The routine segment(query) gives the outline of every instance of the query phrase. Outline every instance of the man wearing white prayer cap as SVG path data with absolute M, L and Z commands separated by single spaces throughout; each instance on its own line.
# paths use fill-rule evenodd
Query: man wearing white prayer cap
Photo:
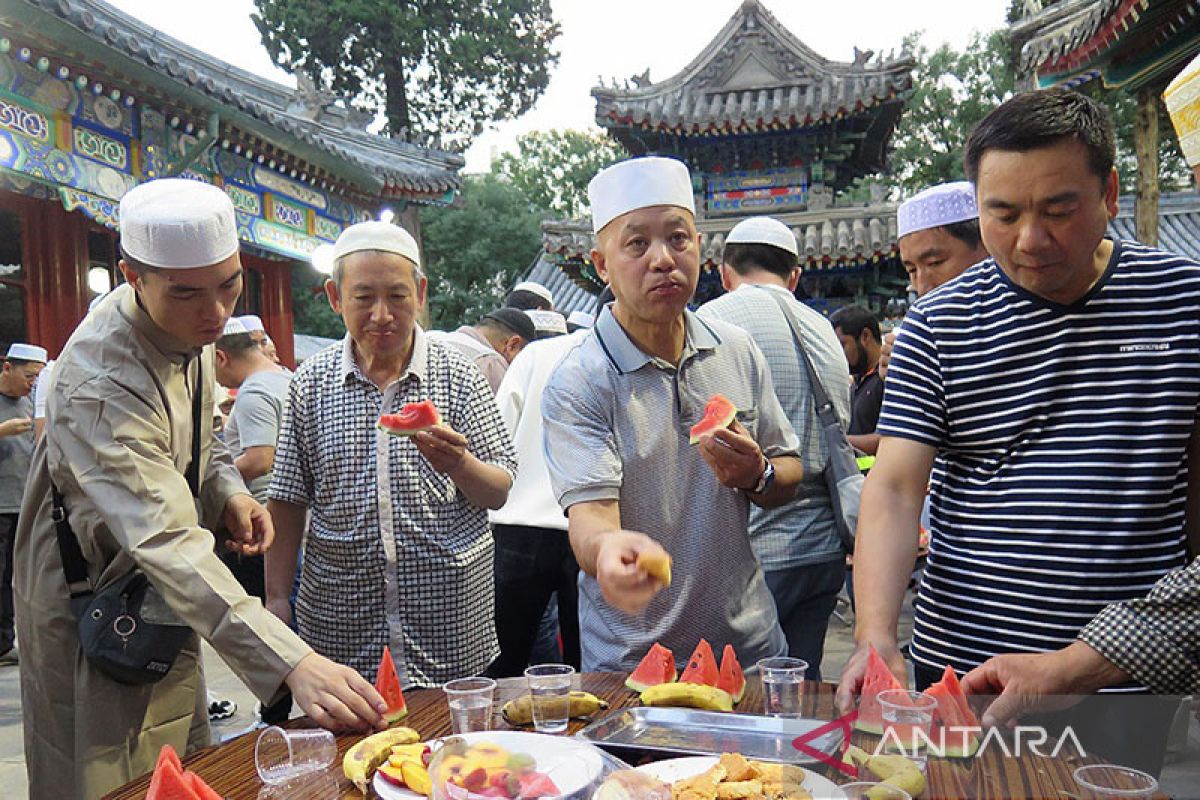
M 845 577 L 845 556 L 829 495 L 822 476 L 827 456 L 808 371 L 794 339 L 788 316 L 801 332 L 804 348 L 844 426 L 851 419 L 850 374 L 842 347 L 828 319 L 797 300 L 794 293 L 800 277 L 796 236 L 784 223 L 772 217 L 760 216 L 743 219 L 727 234 L 719 273 L 726 293 L 706 303 L 697 313 L 703 320 L 720 320 L 745 330 L 764 353 L 779 401 L 800 441 L 800 456 L 805 472 L 793 501 L 773 509 L 751 508 L 750 541 L 762 568 L 788 642 L 788 654 L 808 663 L 807 679 L 820 681 L 825 633 Z
M 159 681 L 141 686 L 117 682 L 83 655 L 53 517 L 52 484 L 60 492 L 71 534 L 87 560 L 78 559 L 91 590 L 100 591 L 140 569 L 161 601 L 180 622 L 208 641 L 258 698 L 266 704 L 287 684 L 306 712 L 324 727 L 382 727 L 382 698 L 356 673 L 317 654 L 237 583 L 216 553 L 213 530 L 224 529 L 225 548 L 248 555 L 263 552 L 274 535 L 269 515 L 249 494 L 221 442 L 213 437 L 214 341 L 222 334 L 243 286 L 233 205 L 221 189 L 195 181 L 168 178 L 134 187 L 120 202 L 121 263 L 127 283 L 113 291 L 75 330 L 57 361 L 49 395 L 45 433 L 36 448 L 18 528 L 14 569 L 27 769 L 30 797 L 98 797 L 151 769 L 163 744 L 181 753 L 210 743 L 198 636 L 192 634 Z
M 980 236 L 979 215 L 973 185 L 967 181 L 958 181 L 929 187 L 903 202 L 897 210 L 898 240 L 901 260 L 918 297 L 958 276 L 969 267 L 988 257 Z
M 237 317 L 251 338 L 263 351 L 269 358 L 277 364 L 281 363 L 274 343 L 268 334 L 260 317 L 256 315 L 251 314 Z
M 295 609 L 296 626 L 304 640 L 373 679 L 384 648 L 389 648 L 403 685 L 434 686 L 483 671 L 498 653 L 494 621 L 493 546 L 486 511 L 504 505 L 516 471 L 515 452 L 485 377 L 460 350 L 429 338 L 416 322 L 426 303 L 427 285 L 416 240 L 399 225 L 372 220 L 346 227 L 333 246 L 333 273 L 324 286 L 332 307 L 343 319 L 348 335 L 340 342 L 305 360 L 294 376 L 275 455 L 269 507 L 276 522 L 277 539 L 266 558 L 268 606 L 285 618 L 300 545 L 304 540 L 304 567 Z M 441 420 L 435 425 L 403 425 L 404 407 L 431 401 Z M 411 436 L 391 436 L 378 425 L 381 415 L 399 415 L 390 425 Z
M 522 281 L 515 286 L 505 300 L 505 306 L 516 308 L 522 310 L 553 310 L 554 302 L 553 294 L 548 288 L 541 284 L 533 281 Z
M 576 309 L 578 310 L 571 311 L 567 318 L 567 327 L 568 333 L 572 333 L 582 328 L 590 328 L 594 325 L 595 317 L 593 314 Z
M 724 323 L 703 321 L 687 309 L 700 275 L 700 245 L 690 173 L 682 161 L 648 156 L 608 166 L 591 180 L 588 191 L 597 243 L 590 256 L 598 274 L 612 288 L 615 302 L 601 309 L 594 327 L 559 363 L 543 394 L 546 457 L 555 497 L 568 514 L 570 542 L 583 573 L 579 591 L 583 669 L 631 670 L 656 640 L 677 652 L 690 653 L 700 637 L 731 644 L 745 662 L 787 653 L 773 602 L 751 548 L 748 533 L 749 505 L 775 506 L 792 497 L 802 473 L 795 436 L 776 397 L 764 357 L 745 332 Z M 703 419 L 707 402 L 719 393 L 744 413 L 724 427 L 714 419 L 698 433 L 698 446 L 690 445 L 689 431 Z M 674 582 L 659 568 L 669 556 Z
M 538 339 L 550 338 L 556 336 L 568 334 L 566 318 L 560 312 L 544 310 L 529 310 L 525 312 L 530 318 L 534 324 Z

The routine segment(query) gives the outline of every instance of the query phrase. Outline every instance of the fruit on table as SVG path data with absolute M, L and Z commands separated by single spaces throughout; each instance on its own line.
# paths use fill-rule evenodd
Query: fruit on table
M 656 642 L 650 649 L 635 669 L 625 681 L 625 685 L 631 690 L 639 693 L 652 686 L 672 682 L 676 679 L 677 674 L 673 654 L 671 650 Z
M 882 708 L 878 701 L 877 696 L 881 691 L 904 688 L 872 645 L 869 650 L 867 668 L 860 694 L 857 719 L 855 723 L 856 729 L 879 735 L 883 734 L 883 723 Z
M 365 794 L 376 769 L 389 760 L 394 746 L 417 743 L 421 738 L 417 731 L 406 727 L 396 727 L 366 737 L 350 748 L 343 760 L 343 770 L 345 777 L 352 781 L 357 788 Z
M 389 647 L 385 645 L 382 654 L 374 685 L 375 689 L 383 698 L 387 706 L 384 716 L 389 726 L 393 726 L 408 714 L 405 700 L 392 656 Z
M 561 793 L 546 773 L 537 771 L 535 758 L 525 753 L 511 753 L 499 745 L 483 742 L 469 747 L 461 740 L 455 742 L 451 740 L 435 763 L 432 779 L 479 796 L 509 799 L 556 796 Z M 461 796 L 453 791 L 446 792 L 455 797 Z
M 846 755 L 860 770 L 864 767 L 880 779 L 882 783 L 897 787 L 915 798 L 926 789 L 926 780 L 918 765 L 904 756 L 891 754 L 872 755 L 855 746 L 851 745 L 848 749 Z M 866 793 L 869 800 L 882 800 L 887 797 L 887 792 L 874 789 Z
M 717 687 L 729 693 L 733 698 L 734 703 L 740 703 L 746 691 L 746 682 L 742 668 L 734 650 L 730 644 L 726 644 L 723 651 Z
M 177 753 L 171 745 L 164 745 L 157 760 L 146 797 L 149 800 L 223 800 L 221 796 L 214 790 L 197 774 L 189 770 L 185 771 Z
M 672 559 L 668 553 L 650 553 L 644 552 L 637 555 L 636 566 L 661 583 L 666 587 L 670 587 L 672 578 L 671 569 Z
M 401 436 L 411 436 L 441 424 L 441 416 L 433 402 L 428 400 L 423 402 L 406 404 L 397 414 L 382 414 L 377 423 L 378 428 L 392 435 Z
M 720 674 L 714 653 L 708 641 L 702 638 L 693 652 L 684 671 L 679 678 L 679 682 L 701 684 L 713 687 L 718 685 Z
M 733 711 L 733 699 L 730 694 L 714 686 L 681 681 L 653 686 L 642 692 L 640 698 L 643 705 L 650 706 L 688 707 L 706 710 L 723 711 Z
M 950 758 L 964 758 L 973 756 L 980 746 L 980 722 L 970 706 L 953 667 L 947 665 L 941 679 L 926 690 L 926 694 L 939 700 L 930 736 L 931 740 L 943 744 L 943 756 Z
M 702 419 L 690 429 L 689 443 L 693 445 L 697 444 L 701 436 L 708 434 L 729 426 L 736 419 L 737 408 L 731 401 L 718 393 L 708 400 Z
M 574 718 L 588 717 L 600 710 L 608 709 L 609 703 L 590 693 L 581 691 L 573 691 L 569 694 L 570 700 L 569 717 Z M 526 725 L 532 723 L 532 701 L 530 695 L 526 694 L 520 697 L 505 703 L 502 707 L 501 712 L 505 720 L 512 725 Z

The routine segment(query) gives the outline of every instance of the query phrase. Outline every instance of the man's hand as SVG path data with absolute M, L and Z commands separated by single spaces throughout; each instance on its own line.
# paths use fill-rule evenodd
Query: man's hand
M 302 710 L 321 727 L 336 731 L 384 730 L 387 726 L 382 714 L 386 711 L 386 703 L 373 686 L 354 670 L 336 663 L 316 653 L 310 653 L 286 676 L 285 681 Z
M 654 540 L 642 533 L 625 530 L 615 530 L 604 533 L 596 557 L 596 578 L 606 601 L 615 608 L 629 614 L 639 613 L 648 605 L 653 596 L 663 589 L 663 584 L 636 566 L 637 557 L 644 552 L 665 556 L 665 550 Z
M 735 420 L 730 427 L 718 430 L 711 434 L 702 436 L 698 445 L 700 453 L 722 485 L 734 489 L 754 490 L 767 464 L 761 449 L 741 424 Z
M 439 425 L 417 434 L 412 438 L 417 448 L 435 470 L 444 474 L 449 473 L 461 464 L 467 452 L 467 440 L 463 435 L 444 425 Z
M 893 639 L 870 642 L 866 640 L 859 642 L 844 668 L 840 678 L 835 700 L 839 712 L 845 714 L 853 710 L 855 706 L 855 699 L 861 692 L 867 668 L 870 645 L 873 643 L 877 652 L 900 682 L 902 686 L 908 686 L 907 666 Z
M 224 525 L 230 536 L 226 543 L 227 549 L 245 556 L 262 555 L 271 545 L 274 538 L 274 529 L 271 517 L 267 510 L 249 495 L 238 494 L 229 498 L 225 507 L 222 518 Z
M 984 712 L 982 722 L 985 727 L 1012 726 L 1026 713 L 1058 711 L 1075 705 L 1097 689 L 1126 681 L 1130 677 L 1082 641 L 1077 641 L 1062 650 L 1036 654 L 1007 654 L 994 657 L 964 676 L 962 684 L 966 694 L 997 695 Z
M 0 438 L 15 436 L 26 433 L 33 429 L 33 420 L 24 416 L 19 418 L 13 418 L 0 423 Z
M 896 338 L 896 331 L 892 330 L 885 334 L 882 344 L 880 357 L 877 370 L 881 380 L 886 380 L 887 371 Z

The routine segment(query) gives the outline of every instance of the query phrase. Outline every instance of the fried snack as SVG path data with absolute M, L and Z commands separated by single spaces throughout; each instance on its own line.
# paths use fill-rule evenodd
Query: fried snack
M 751 764 L 739 753 L 725 753 L 720 756 L 719 762 L 727 771 L 726 781 L 737 782 L 752 780 L 761 777 Z
M 747 780 L 745 781 L 732 781 L 719 783 L 716 788 L 716 797 L 720 800 L 740 800 L 763 794 L 763 784 L 757 780 Z
M 802 768 L 792 765 L 750 760 L 748 763 L 757 778 L 765 783 L 786 784 L 802 784 L 806 773 Z
M 673 800 L 716 800 L 717 785 L 725 778 L 726 774 L 725 768 L 718 764 L 699 775 L 677 781 L 672 785 L 672 794 Z
M 663 584 L 664 588 L 671 585 L 672 578 L 671 567 L 672 561 L 670 555 L 665 553 L 660 554 L 643 552 L 638 555 L 636 566 Z

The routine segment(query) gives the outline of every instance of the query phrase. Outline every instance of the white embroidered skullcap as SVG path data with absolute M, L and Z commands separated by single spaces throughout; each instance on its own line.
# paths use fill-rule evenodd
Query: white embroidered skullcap
M 589 328 L 593 327 L 595 320 L 594 315 L 580 310 L 573 310 L 567 318 L 568 327 L 572 325 L 583 328 Z
M 1200 55 L 1197 55 L 1171 82 L 1163 94 L 1164 102 L 1177 133 L 1180 147 L 1186 163 L 1191 167 L 1200 167 Z
M 421 263 L 417 242 L 410 233 L 400 226 L 387 222 L 375 220 L 355 224 L 345 228 L 334 243 L 332 258 L 334 262 L 343 257 L 356 252 L 365 251 L 378 251 L 396 254 L 407 258 L 419 268 Z
M 531 281 L 522 281 L 513 288 L 513 291 L 524 291 L 534 294 L 543 299 L 553 307 L 554 301 L 553 294 L 550 289 L 539 283 Z
M 538 334 L 564 334 L 568 333 L 565 317 L 559 312 L 544 310 L 526 310 L 525 313 L 533 320 L 535 328 Z
M 730 232 L 725 240 L 725 244 L 766 244 L 782 249 L 798 257 L 798 248 L 795 235 L 784 223 L 772 217 L 766 216 L 749 217 L 737 224 Z
M 227 320 L 221 336 L 227 336 L 248 333 L 248 330 L 241 320 L 241 318 L 235 317 L 231 317 Z
M 180 269 L 208 266 L 223 262 L 238 251 L 239 243 L 233 205 L 228 196 L 220 188 L 194 180 L 169 178 L 156 180 L 136 186 L 123 196 L 119 205 L 120 244 L 123 251 L 129 258 L 153 268 Z
M 252 315 L 244 315 L 236 318 L 239 323 L 243 326 L 245 332 L 256 332 L 261 331 L 265 333 L 265 328 L 261 319 L 259 316 L 251 314 Z
M 587 188 L 593 221 L 593 229 L 597 233 L 613 220 L 622 215 L 638 209 L 657 206 L 676 206 L 696 214 L 690 174 L 686 165 L 675 159 L 660 157 L 643 157 L 623 161 L 606 168 L 593 177 Z
M 897 211 L 898 238 L 919 231 L 977 218 L 979 214 L 973 185 L 965 180 L 928 187 L 901 204 Z
M 48 361 L 48 353 L 46 349 L 39 346 L 23 343 L 12 343 L 7 351 L 6 358 L 34 362 L 38 362 L 44 364 Z

